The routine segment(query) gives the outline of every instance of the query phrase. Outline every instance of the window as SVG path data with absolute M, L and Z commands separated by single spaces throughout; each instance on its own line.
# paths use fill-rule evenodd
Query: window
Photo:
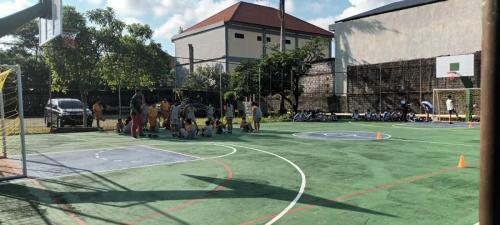
M 244 34 L 239 33 L 235 33 L 235 38 L 242 39 L 244 39 Z
M 291 41 L 287 39 L 286 41 L 285 39 L 285 44 L 291 44 Z
M 269 37 L 266 38 L 267 42 L 271 42 L 271 38 Z
M 262 37 L 261 36 L 257 36 L 257 41 L 260 41 L 258 42 L 262 41 Z

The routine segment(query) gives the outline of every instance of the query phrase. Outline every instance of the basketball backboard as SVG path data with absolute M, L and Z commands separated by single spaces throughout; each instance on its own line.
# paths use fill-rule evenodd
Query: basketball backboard
M 43 0 L 44 5 L 46 8 L 46 15 L 41 17 L 40 18 L 40 30 L 39 28 L 40 33 L 39 40 L 40 40 L 39 45 L 41 46 L 58 36 L 61 35 L 63 28 L 63 15 L 62 0 Z
M 459 77 L 464 76 L 474 76 L 474 54 L 465 55 L 445 56 L 436 58 L 436 78 L 446 78 L 451 76 L 455 76 Z

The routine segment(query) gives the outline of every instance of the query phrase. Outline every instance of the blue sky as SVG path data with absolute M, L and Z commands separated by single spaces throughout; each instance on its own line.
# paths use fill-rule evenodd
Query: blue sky
M 128 23 L 132 23 L 137 22 L 149 24 L 154 31 L 154 40 L 162 44 L 164 50 L 173 55 L 174 53 L 174 47 L 170 40 L 171 36 L 177 34 L 180 27 L 187 28 L 237 2 L 239 0 L 63 0 L 63 4 L 75 6 L 79 11 L 84 12 L 93 9 L 109 6 L 115 9 L 119 18 Z M 290 0 L 286 0 L 286 7 L 287 13 L 312 23 L 325 29 L 336 20 L 353 15 L 390 3 L 398 0 Z M 36 3 L 39 0 L 0 0 L 0 17 L 6 16 Z M 244 1 L 273 7 L 277 8 L 279 0 L 244 0 Z M 9 37 L 5 37 L 0 42 L 13 40 Z

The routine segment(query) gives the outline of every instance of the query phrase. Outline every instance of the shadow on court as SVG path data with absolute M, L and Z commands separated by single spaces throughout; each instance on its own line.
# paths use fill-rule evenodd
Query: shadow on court
M 85 217 L 115 224 L 122 224 L 122 222 L 115 221 L 71 209 L 61 209 L 56 205 L 61 203 L 70 204 L 91 203 L 124 208 L 136 205 L 144 205 L 152 210 L 181 224 L 187 224 L 187 223 L 166 213 L 161 210 L 148 205 L 148 203 L 159 201 L 188 200 L 201 199 L 230 199 L 253 198 L 266 198 L 289 202 L 297 196 L 297 191 L 271 185 L 242 180 L 234 180 L 228 181 L 224 179 L 203 176 L 189 175 L 184 176 L 216 185 L 220 185 L 228 189 L 219 191 L 215 193 L 205 190 L 177 190 L 155 191 L 135 191 L 122 186 L 98 174 L 88 174 L 87 176 L 110 185 L 109 189 L 105 188 L 97 188 L 84 185 L 54 180 L 43 181 L 78 189 L 82 189 L 85 191 L 79 191 L 59 192 L 35 187 L 31 187 L 15 184 L 10 184 L 0 185 L 0 196 L 11 198 L 34 203 L 53 208 L 70 212 Z M 298 202 L 299 203 L 329 208 L 390 217 L 397 217 L 390 214 L 364 208 L 319 197 L 314 195 L 304 194 Z M 113 203 L 128 203 L 123 206 L 113 205 Z

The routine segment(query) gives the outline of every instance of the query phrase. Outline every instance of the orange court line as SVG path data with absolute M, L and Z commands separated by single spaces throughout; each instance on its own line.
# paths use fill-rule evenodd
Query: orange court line
M 453 167 L 451 168 L 445 168 L 429 173 L 408 178 L 390 183 L 384 184 L 371 188 L 343 195 L 334 199 L 329 199 L 329 204 L 335 205 L 338 202 L 343 202 L 350 199 L 372 193 L 378 192 L 417 181 L 433 177 L 452 171 L 457 168 Z M 271 215 L 267 215 L 260 218 L 240 223 L 240 225 L 249 225 L 265 221 L 275 217 L 277 215 L 273 214 Z M 287 212 L 286 215 L 318 207 L 314 205 L 306 205 L 306 206 L 295 208 Z
M 67 204 L 62 203 L 59 199 L 49 192 L 49 196 L 53 202 L 57 204 L 60 209 L 66 214 L 75 222 L 80 225 L 87 225 L 87 223 L 75 213 L 73 212 Z M 47 188 L 41 184 L 38 180 L 34 179 L 32 181 L 35 186 L 41 189 L 46 190 L 47 190 Z

